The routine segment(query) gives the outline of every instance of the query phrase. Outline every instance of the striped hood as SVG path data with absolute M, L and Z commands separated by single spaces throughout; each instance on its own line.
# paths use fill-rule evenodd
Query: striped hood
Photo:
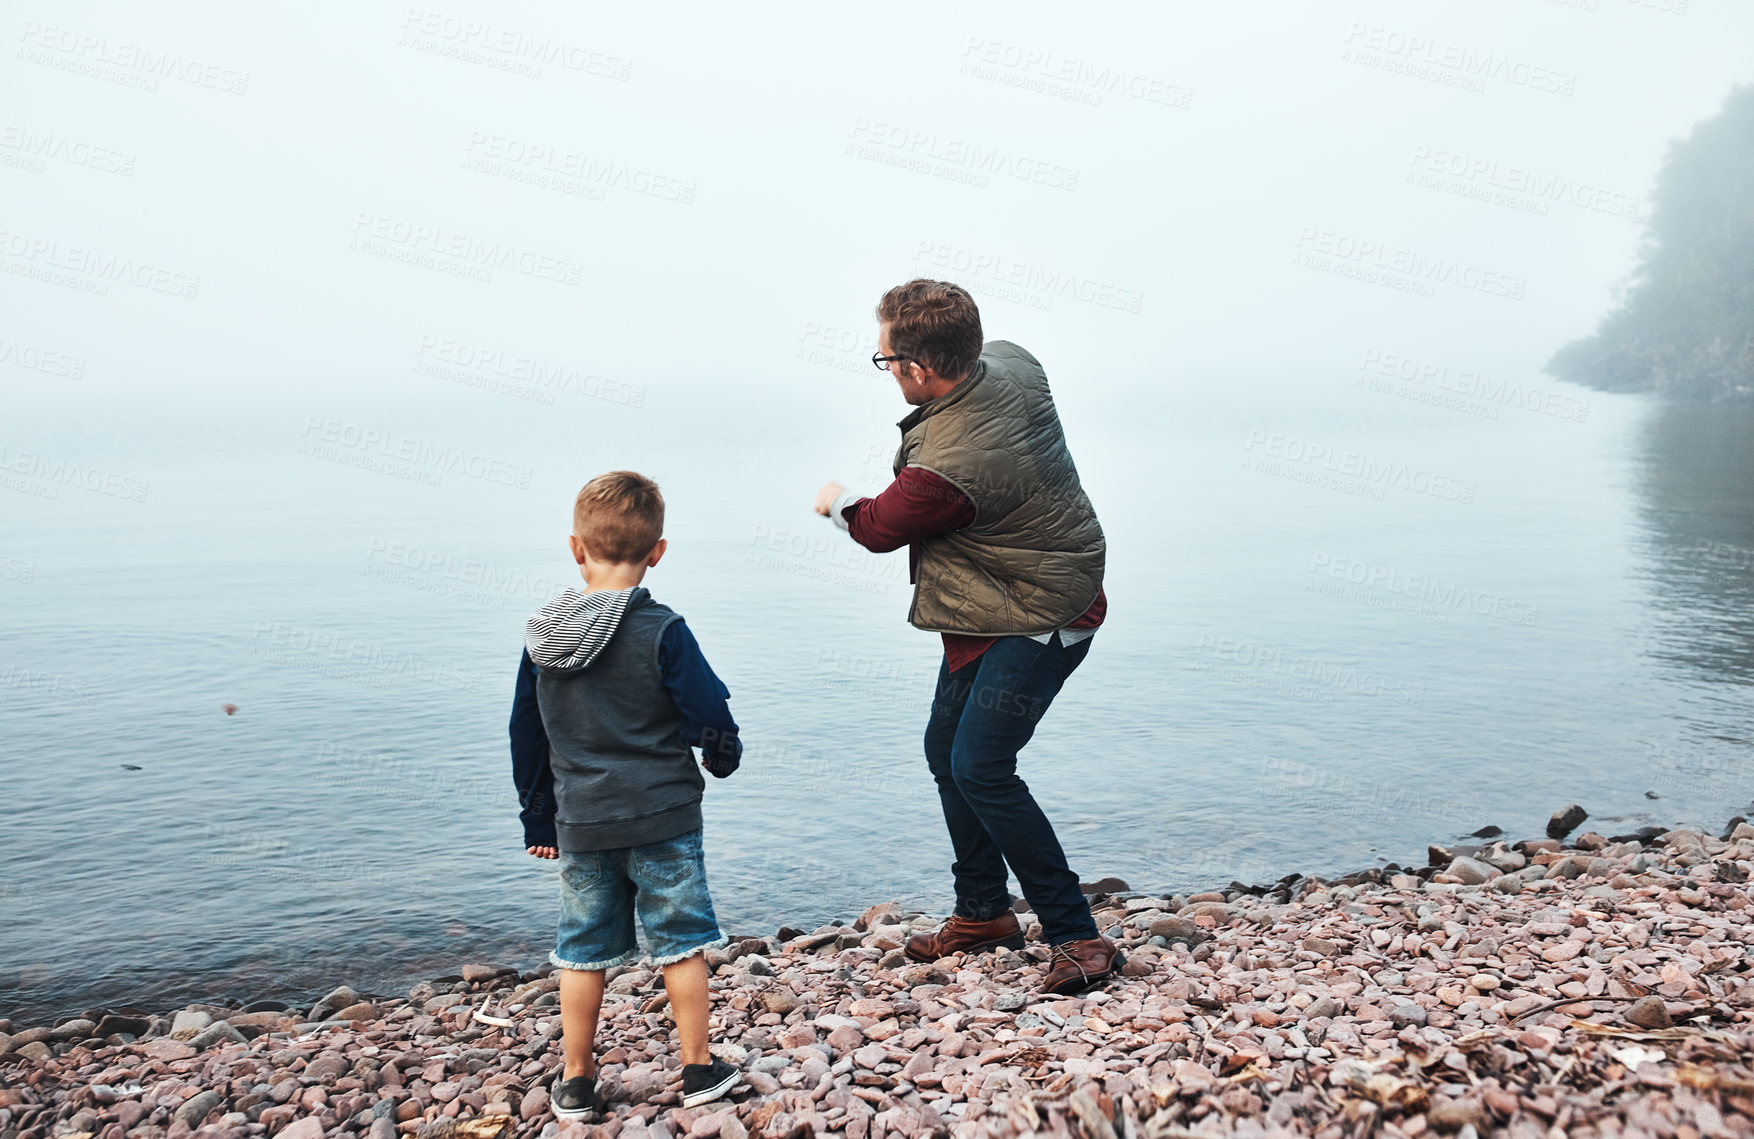
M 583 592 L 577 589 L 568 589 L 545 603 L 526 623 L 525 644 L 533 663 L 539 667 L 557 670 L 579 670 L 588 667 L 610 641 L 635 594 L 650 595 L 642 585 L 626 589 Z

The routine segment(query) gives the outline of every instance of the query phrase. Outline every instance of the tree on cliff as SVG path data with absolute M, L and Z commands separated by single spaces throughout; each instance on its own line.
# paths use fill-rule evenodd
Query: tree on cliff
M 1671 142 L 1656 184 L 1637 269 L 1616 289 L 1619 304 L 1601 322 L 1593 335 L 1566 345 L 1547 363 L 1546 372 L 1563 379 L 1611 391 L 1653 390 L 1686 397 L 1714 399 L 1754 396 L 1754 87 L 1734 88 L 1719 114 L 1698 124 L 1687 138 Z

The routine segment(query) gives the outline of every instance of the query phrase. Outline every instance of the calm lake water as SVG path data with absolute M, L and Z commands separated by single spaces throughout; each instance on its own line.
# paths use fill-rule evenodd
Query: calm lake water
M 281 407 L 154 421 L 30 411 L 5 427 L 0 513 L 0 1013 L 30 1021 L 95 1005 L 308 994 L 342 982 L 389 992 L 469 958 L 536 964 L 553 941 L 555 870 L 522 854 L 504 732 L 524 616 L 575 576 L 563 546 L 571 494 L 591 473 L 628 465 L 657 477 L 670 500 L 669 553 L 645 584 L 686 616 L 731 693 L 749 748 L 741 773 L 707 788 L 709 870 L 723 926 L 733 934 L 814 925 L 889 898 L 938 912 L 949 906 L 949 849 L 918 745 L 938 660 L 937 639 L 907 627 L 905 555 L 865 555 L 808 508 L 825 478 L 881 485 L 902 405 L 876 389 L 850 413 L 778 422 L 753 402 L 566 393 L 555 410 L 504 399 L 504 416 Z M 1424 859 L 1424 845 L 1493 824 L 1530 837 L 1557 807 L 1578 801 L 1605 833 L 1681 822 L 1717 827 L 1748 808 L 1754 641 L 1754 407 L 1686 407 L 1557 387 L 1569 402 L 1541 411 L 1480 396 L 1460 408 L 1341 377 L 1300 384 L 1224 384 L 1115 415 L 1061 393 L 1072 447 L 1110 539 L 1109 620 L 1026 752 L 1023 769 L 1084 878 L 1119 874 L 1136 889 L 1183 890 Z M 30 454 L 101 467 L 92 489 L 58 482 Z M 434 480 L 432 450 L 460 439 L 470 456 Z

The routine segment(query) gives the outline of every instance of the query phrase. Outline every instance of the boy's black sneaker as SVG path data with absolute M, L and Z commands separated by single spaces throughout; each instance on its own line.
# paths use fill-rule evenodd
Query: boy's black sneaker
M 596 1079 L 592 1076 L 581 1076 L 556 1080 L 551 1097 L 551 1104 L 554 1115 L 563 1120 L 579 1120 L 591 1111 L 595 1103 Z
M 684 1065 L 682 1070 L 683 1106 L 690 1107 L 717 1100 L 739 1082 L 740 1074 L 736 1068 L 721 1059 L 715 1058 L 708 1064 Z

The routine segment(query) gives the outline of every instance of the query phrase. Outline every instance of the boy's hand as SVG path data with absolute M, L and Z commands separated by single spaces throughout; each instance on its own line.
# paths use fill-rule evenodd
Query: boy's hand
M 558 859 L 558 852 L 555 847 L 537 846 L 527 847 L 527 853 L 537 858 L 552 859 Z
M 721 779 L 726 778 L 735 772 L 740 765 L 740 759 L 720 756 L 703 756 L 701 763 L 702 767 L 715 777 Z

